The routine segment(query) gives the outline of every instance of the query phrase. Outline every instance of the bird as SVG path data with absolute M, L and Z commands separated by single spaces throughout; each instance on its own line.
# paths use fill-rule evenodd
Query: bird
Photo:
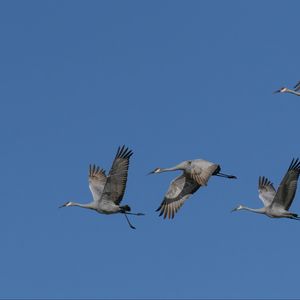
M 285 87 L 280 88 L 280 89 L 275 91 L 274 93 L 290 93 L 295 95 L 300 96 L 300 92 L 298 92 L 300 89 L 300 81 L 298 81 L 296 85 L 295 84 L 294 89 L 290 89 Z
M 210 177 L 213 176 L 218 176 L 227 178 L 232 179 L 236 179 L 236 176 L 220 173 L 221 169 L 220 165 L 203 159 L 196 159 L 192 160 L 188 160 L 184 161 L 173 167 L 169 168 L 156 168 L 148 174 L 156 174 L 164 172 L 171 171 L 181 170 L 182 174 L 177 177 L 173 180 L 171 182 L 162 202 L 156 211 L 160 211 L 159 217 L 163 215 L 164 219 L 167 217 L 170 219 L 173 219 L 175 215 L 188 198 L 198 190 L 202 186 L 206 186 Z
M 258 182 L 258 187 L 259 197 L 263 203 L 264 207 L 256 209 L 250 208 L 243 205 L 240 205 L 231 211 L 246 210 L 257 213 L 266 215 L 271 218 L 288 218 L 293 219 L 300 220 L 298 214 L 288 211 L 294 199 L 297 187 L 297 182 L 299 177 L 300 171 L 300 162 L 298 158 L 292 160 L 287 171 L 280 184 L 277 191 L 275 189 L 272 182 L 267 178 L 263 176 L 260 176 Z
M 131 208 L 127 205 L 121 206 L 120 204 L 123 198 L 126 186 L 130 157 L 132 156 L 133 152 L 124 146 L 118 148 L 118 149 L 109 173 L 106 177 L 105 170 L 95 165 L 89 165 L 89 187 L 93 197 L 93 201 L 86 204 L 82 204 L 68 201 L 59 208 L 74 206 L 90 209 L 102 214 L 114 214 L 119 213 L 124 214 L 131 229 L 136 229 L 130 222 L 127 215 L 132 215 L 141 216 L 145 213 L 131 213 Z

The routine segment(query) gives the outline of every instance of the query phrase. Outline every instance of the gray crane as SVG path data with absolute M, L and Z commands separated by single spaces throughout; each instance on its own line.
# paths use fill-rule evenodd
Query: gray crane
M 132 156 L 133 152 L 124 146 L 118 148 L 115 158 L 108 176 L 107 177 L 104 170 L 94 165 L 89 167 L 89 187 L 93 197 L 93 201 L 87 204 L 83 204 L 72 202 L 68 202 L 59 207 L 79 206 L 80 207 L 94 210 L 102 214 L 111 214 L 120 213 L 124 214 L 129 225 L 132 229 L 136 229 L 130 222 L 127 216 L 129 214 L 138 216 L 145 215 L 142 213 L 130 213 L 131 209 L 128 205 L 120 206 L 120 202 L 122 201 L 126 186 L 130 157 Z
M 236 179 L 236 176 L 220 173 L 221 169 L 220 165 L 201 159 L 197 159 L 191 160 L 184 161 L 174 167 L 170 168 L 157 168 L 148 174 L 155 174 L 169 171 L 173 171 L 180 170 L 184 172 L 181 175 L 177 177 L 171 182 L 162 202 L 159 207 L 156 211 L 160 211 L 159 216 L 163 215 L 164 219 L 168 216 L 169 219 L 174 217 L 177 212 L 188 198 L 194 193 L 202 186 L 206 186 L 210 177 L 214 175 L 231 179 Z
M 241 205 L 231 211 L 246 210 L 257 213 L 266 215 L 272 218 L 287 218 L 299 220 L 298 214 L 294 213 L 288 211 L 294 199 L 297 187 L 297 182 L 299 177 L 300 171 L 300 163 L 299 159 L 293 159 L 284 177 L 281 182 L 277 191 L 277 193 L 273 185 L 265 176 L 259 177 L 258 187 L 259 197 L 262 201 L 265 207 L 256 209 L 251 208 Z
M 280 89 L 275 91 L 274 93 L 290 93 L 295 95 L 300 96 L 300 92 L 298 92 L 300 89 L 300 81 L 298 81 L 296 85 L 295 84 L 294 89 L 290 89 L 285 87 L 280 88 Z

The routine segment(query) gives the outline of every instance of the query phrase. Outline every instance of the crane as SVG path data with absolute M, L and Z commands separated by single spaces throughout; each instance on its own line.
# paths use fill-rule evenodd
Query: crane
M 280 88 L 280 89 L 275 91 L 274 93 L 290 93 L 295 95 L 300 96 L 300 92 L 298 92 L 300 89 L 300 81 L 298 81 L 296 85 L 295 84 L 294 89 L 290 89 L 285 87 Z
M 300 220 L 298 214 L 288 211 L 294 199 L 297 187 L 297 182 L 299 177 L 300 171 L 300 162 L 298 158 L 292 160 L 288 169 L 279 186 L 278 190 L 276 191 L 273 185 L 265 176 L 259 177 L 258 186 L 259 197 L 263 203 L 264 207 L 256 209 L 250 208 L 243 205 L 240 205 L 231 211 L 246 210 L 257 213 L 264 214 L 272 218 L 287 218 Z
M 218 176 L 227 178 L 232 179 L 236 179 L 236 176 L 220 173 L 221 169 L 220 165 L 201 159 L 197 159 L 191 160 L 184 161 L 177 165 L 173 167 L 169 168 L 157 168 L 148 174 L 155 174 L 170 171 L 182 170 L 182 174 L 177 177 L 171 182 L 162 202 L 156 211 L 160 211 L 159 216 L 163 215 L 164 219 L 168 216 L 169 219 L 174 217 L 177 212 L 188 198 L 194 193 L 202 186 L 206 186 L 210 177 L 213 176 Z
M 86 204 L 82 204 L 70 201 L 59 207 L 65 207 L 76 206 L 93 210 L 99 213 L 108 215 L 118 213 L 124 214 L 129 225 L 132 229 L 136 229 L 130 222 L 127 215 L 134 215 L 138 216 L 145 215 L 142 213 L 131 213 L 131 208 L 127 205 L 121 206 L 120 204 L 123 198 L 126 186 L 130 157 L 132 156 L 133 152 L 124 146 L 118 148 L 117 152 L 110 171 L 106 177 L 105 171 L 99 167 L 92 165 L 89 166 L 89 187 L 93 197 L 93 201 Z

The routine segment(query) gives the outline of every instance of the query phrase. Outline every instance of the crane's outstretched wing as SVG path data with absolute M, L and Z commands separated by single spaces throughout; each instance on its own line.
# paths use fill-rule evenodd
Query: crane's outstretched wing
M 294 87 L 295 92 L 296 91 L 300 90 L 300 82 L 299 80 L 295 86 Z
M 106 181 L 106 179 L 105 170 L 101 169 L 98 167 L 94 165 L 90 165 L 89 168 L 89 187 L 93 196 L 94 201 L 98 202 L 99 200 L 100 202 L 101 197 Z
M 272 205 L 277 205 L 283 207 L 287 211 L 290 207 L 295 196 L 296 191 L 297 187 L 297 182 L 299 177 L 300 171 L 300 162 L 298 158 L 297 159 L 293 159 L 284 177 L 281 182 L 274 199 Z
M 220 171 L 220 166 L 211 162 L 204 160 L 196 159 L 198 160 L 194 160 L 191 162 L 190 173 L 191 177 L 200 185 L 207 185 L 209 179 L 216 171 Z
M 168 216 L 169 219 L 174 217 L 177 212 L 188 198 L 195 192 L 199 189 L 200 185 L 191 178 L 186 176 L 183 174 L 174 179 L 171 183 L 160 206 L 156 211 L 160 211 L 159 216 L 164 215 L 164 220 Z
M 108 175 L 101 199 L 101 200 L 112 201 L 116 204 L 119 205 L 123 197 L 125 191 L 127 179 L 129 164 L 130 157 L 132 156 L 133 152 L 127 148 L 126 149 L 124 144 L 121 148 L 119 147 L 110 171 Z
M 273 185 L 266 177 L 262 176 L 262 178 L 260 175 L 258 183 L 258 187 L 259 197 L 263 203 L 265 207 L 270 205 L 275 197 L 276 191 Z

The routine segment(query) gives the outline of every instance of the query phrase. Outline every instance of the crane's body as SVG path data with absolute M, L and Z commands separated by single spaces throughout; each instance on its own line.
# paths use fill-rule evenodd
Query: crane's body
M 106 177 L 105 171 L 102 169 L 94 165 L 89 167 L 89 187 L 93 196 L 93 201 L 87 204 L 83 204 L 69 201 L 60 207 L 65 207 L 76 206 L 93 210 L 99 213 L 108 215 L 118 213 L 124 214 L 128 223 L 131 228 L 136 229 L 129 221 L 127 216 L 127 214 L 140 216 L 145 214 L 141 213 L 131 213 L 131 208 L 127 205 L 121 206 L 120 203 L 122 200 L 125 192 L 130 158 L 132 156 L 133 152 L 124 146 L 119 147 L 109 174 Z
M 238 210 L 245 210 L 250 211 L 255 213 L 264 214 L 269 217 L 272 218 L 287 218 L 298 219 L 298 214 L 290 212 L 286 210 L 281 207 L 274 207 L 270 206 L 259 208 L 256 209 L 247 207 L 242 205 L 239 206 L 239 207 L 233 210 L 233 211 Z
M 300 171 L 300 163 L 299 159 L 293 159 L 277 191 L 275 189 L 272 183 L 265 177 L 259 177 L 259 181 L 258 186 L 259 198 L 263 201 L 264 207 L 256 209 L 247 207 L 243 205 L 240 205 L 231 211 L 247 210 L 256 213 L 264 214 L 271 218 L 288 218 L 300 220 L 298 214 L 288 211 L 294 199 L 297 187 L 297 182 L 299 177 Z
M 290 89 L 286 87 L 283 87 L 278 90 L 277 90 L 273 93 L 289 93 L 293 94 L 297 96 L 300 96 L 300 91 L 299 93 L 300 87 L 300 81 L 298 81 L 296 85 L 295 84 L 294 89 Z
M 194 193 L 202 186 L 206 186 L 210 177 L 215 176 L 225 177 L 231 179 L 235 179 L 235 176 L 226 174 L 220 173 L 221 168 L 220 165 L 214 163 L 206 160 L 200 159 L 193 160 L 188 160 L 181 163 L 173 167 L 169 168 L 157 168 L 153 170 L 150 174 L 155 174 L 170 171 L 175 171 L 179 170 L 183 173 L 177 177 L 171 182 L 169 187 L 161 204 L 156 211 L 160 211 L 159 216 L 164 215 L 164 218 L 174 218 L 175 214 L 189 197 Z

